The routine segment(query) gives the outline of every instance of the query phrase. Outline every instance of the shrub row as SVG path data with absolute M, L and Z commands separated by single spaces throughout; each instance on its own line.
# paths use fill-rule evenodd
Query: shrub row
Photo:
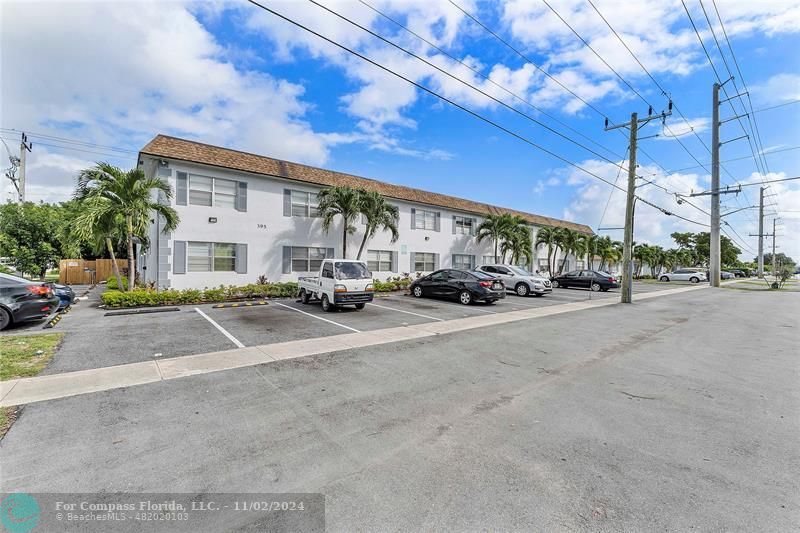
M 109 288 L 101 296 L 102 303 L 108 307 L 115 308 L 147 306 L 191 304 L 219 302 L 233 300 L 260 298 L 289 297 L 296 296 L 298 285 L 292 281 L 285 283 L 251 284 L 243 286 L 221 286 L 214 288 L 177 290 L 173 289 L 160 290 L 148 289 L 138 289 L 128 292 L 123 292 Z
M 119 290 L 119 289 L 116 277 L 112 276 L 107 279 L 106 285 L 108 289 Z M 127 277 L 121 277 L 124 290 L 128 290 L 128 281 Z

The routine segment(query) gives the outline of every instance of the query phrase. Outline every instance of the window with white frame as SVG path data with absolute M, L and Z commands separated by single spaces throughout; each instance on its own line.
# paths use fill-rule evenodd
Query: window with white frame
M 548 261 L 549 260 L 540 258 L 537 261 L 538 268 L 539 272 L 549 272 L 549 268 Z
M 491 255 L 486 255 L 482 256 L 482 264 L 484 265 L 493 264 L 497 263 L 495 256 Z
M 466 254 L 453 254 L 452 260 L 453 264 L 452 266 L 454 269 L 471 270 L 475 267 L 475 256 Z
M 436 230 L 436 212 L 432 211 L 420 210 L 415 210 L 415 229 Z
M 322 261 L 326 258 L 326 248 L 308 247 L 293 247 L 291 251 L 291 266 L 292 272 L 311 272 L 318 271 L 322 265 Z
M 295 190 L 291 190 L 291 215 L 301 217 L 319 217 L 318 204 L 318 200 L 317 193 Z
M 474 230 L 474 219 L 469 217 L 455 216 L 454 219 L 454 226 L 455 224 L 454 233 L 459 234 L 472 235 Z
M 414 254 L 414 270 L 421 272 L 431 271 L 435 270 L 435 253 L 424 253 L 418 252 Z
M 236 244 L 230 243 L 194 242 L 190 241 L 188 244 L 188 262 L 187 264 L 189 272 L 234 272 L 236 269 Z
M 189 205 L 212 206 L 226 208 L 236 208 L 237 181 L 231 180 L 223 179 L 189 174 Z
M 585 261 L 581 260 L 576 260 L 575 267 L 575 269 L 579 269 L 578 270 L 586 268 L 585 267 Z
M 395 252 L 383 250 L 368 250 L 367 255 L 367 261 L 368 269 L 373 272 L 381 272 L 392 271 L 393 253 Z

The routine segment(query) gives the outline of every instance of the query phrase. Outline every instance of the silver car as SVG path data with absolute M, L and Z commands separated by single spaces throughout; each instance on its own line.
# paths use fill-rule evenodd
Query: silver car
M 707 281 L 707 277 L 704 271 L 695 269 L 683 268 L 685 269 L 679 269 L 669 273 L 664 273 L 659 276 L 659 280 L 663 282 L 676 281 L 689 281 L 692 283 L 698 283 L 701 281 Z
M 520 296 L 526 296 L 530 295 L 541 296 L 545 294 L 552 293 L 552 286 L 550 280 L 532 273 L 521 267 L 503 264 L 491 264 L 477 267 L 475 270 L 489 274 L 499 278 L 503 281 L 508 291 L 511 291 Z

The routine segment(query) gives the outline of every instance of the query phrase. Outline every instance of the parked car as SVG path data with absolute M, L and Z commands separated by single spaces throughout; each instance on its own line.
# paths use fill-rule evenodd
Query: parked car
M 312 300 L 320 301 L 324 312 L 333 311 L 341 305 L 354 305 L 356 309 L 363 309 L 367 303 L 373 301 L 374 289 L 372 275 L 365 262 L 356 260 L 334 259 L 324 259 L 321 264 L 318 276 L 310 277 L 300 277 L 298 282 L 300 302 L 307 304 Z
M 521 267 L 511 265 L 497 264 L 481 265 L 474 270 L 486 273 L 492 276 L 500 278 L 508 291 L 512 291 L 518 295 L 523 297 L 532 294 L 536 296 L 541 296 L 545 294 L 552 293 L 552 286 L 550 280 L 541 276 L 532 273 Z
M 595 292 L 600 291 L 605 292 L 612 288 L 619 288 L 618 280 L 610 274 L 602 271 L 584 270 L 576 270 L 551 278 L 552 286 L 556 288 L 560 287 L 567 288 L 571 287 L 582 288 L 587 288 Z
M 738 269 L 734 269 L 729 271 L 731 273 L 736 277 L 734 278 L 744 278 L 749 276 L 742 270 Z
M 501 278 L 483 272 L 452 269 L 442 269 L 413 281 L 409 288 L 412 295 L 418 298 L 425 296 L 430 297 L 454 299 L 465 305 L 481 301 L 488 303 L 493 303 L 499 299 L 505 298 L 506 288 Z
M 0 331 L 13 324 L 25 321 L 44 318 L 55 312 L 58 308 L 59 300 L 55 293 L 51 283 L 27 280 L 21 277 L 0 273 Z
M 733 279 L 737 276 L 734 273 L 726 271 L 721 271 L 720 274 L 720 278 L 723 279 Z
M 692 283 L 698 283 L 701 281 L 707 281 L 708 279 L 705 271 L 697 269 L 686 268 L 682 269 L 679 269 L 669 273 L 660 274 L 659 280 L 663 282 L 678 281 L 689 281 Z
M 55 293 L 59 299 L 59 303 L 58 310 L 64 309 L 70 306 L 75 302 L 76 296 L 72 288 L 66 285 L 57 284 L 53 284 Z

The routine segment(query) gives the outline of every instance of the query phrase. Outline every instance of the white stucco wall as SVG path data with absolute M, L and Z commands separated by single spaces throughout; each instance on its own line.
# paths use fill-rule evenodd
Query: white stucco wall
M 177 171 L 206 176 L 247 182 L 247 212 L 227 208 L 177 204 L 174 197 L 171 202 L 181 218 L 180 226 L 170 235 L 157 235 L 156 224 L 151 230 L 151 245 L 144 258 L 144 279 L 157 282 L 159 287 L 198 288 L 253 283 L 262 273 L 271 281 L 295 281 L 302 272 L 283 273 L 282 246 L 301 246 L 334 248 L 336 257 L 342 257 L 341 220 L 327 233 L 323 232 L 320 218 L 284 216 L 283 197 L 285 188 L 315 193 L 323 188 L 299 182 L 170 160 L 167 169 L 162 167 L 175 191 Z M 391 244 L 389 232 L 379 233 L 368 242 L 361 259 L 367 261 L 367 249 L 390 250 L 398 253 L 397 272 L 373 272 L 378 280 L 415 270 L 410 263 L 412 251 L 439 253 L 439 268 L 450 268 L 452 254 L 474 254 L 476 266 L 482 263 L 482 256 L 493 255 L 493 243 L 488 240 L 478 243 L 474 236 L 452 233 L 452 215 L 475 217 L 478 225 L 483 219 L 475 214 L 389 199 L 399 210 L 399 240 Z M 197 272 L 175 273 L 172 256 L 175 241 L 193 241 L 247 244 L 247 272 Z M 440 232 L 411 228 L 411 208 L 441 212 Z M 357 231 L 348 236 L 348 258 L 355 258 L 363 235 L 364 226 L 359 218 L 356 224 Z M 142 168 L 158 168 L 155 160 L 143 158 Z M 536 256 L 546 258 L 546 250 L 540 248 Z M 216 223 L 208 222 L 211 217 L 216 217 Z M 574 266 L 574 257 L 569 262 Z

